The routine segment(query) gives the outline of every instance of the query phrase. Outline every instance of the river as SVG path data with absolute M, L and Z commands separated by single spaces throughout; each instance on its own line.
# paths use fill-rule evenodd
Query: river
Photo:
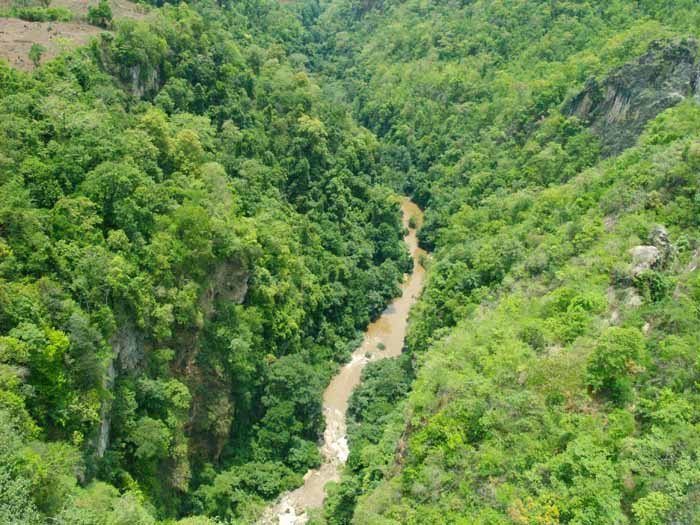
M 361 371 L 368 362 L 401 355 L 410 308 L 416 301 L 422 289 L 425 273 L 421 260 L 422 251 L 418 246 L 416 231 L 422 225 L 423 213 L 416 204 L 406 198 L 401 203 L 403 222 L 408 231 L 404 239 L 413 259 L 413 272 L 403 280 L 401 295 L 391 303 L 377 320 L 368 326 L 362 343 L 353 353 L 350 361 L 343 366 L 324 391 L 323 405 L 326 427 L 320 449 L 323 462 L 319 468 L 307 472 L 302 486 L 281 496 L 277 503 L 267 509 L 259 522 L 260 525 L 301 525 L 307 522 L 307 509 L 322 507 L 326 483 L 338 480 L 349 453 L 346 434 L 346 413 L 350 396 L 354 388 L 360 383 Z M 412 217 L 415 221 L 415 228 L 409 228 L 409 221 Z

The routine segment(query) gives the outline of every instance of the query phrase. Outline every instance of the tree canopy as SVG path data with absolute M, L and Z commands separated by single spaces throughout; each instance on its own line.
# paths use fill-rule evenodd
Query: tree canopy
M 319 464 L 323 388 L 358 343 L 362 330 L 397 293 L 411 262 L 403 243 L 398 194 L 410 195 L 426 212 L 420 243 L 428 250 L 426 287 L 412 313 L 403 356 L 368 365 L 348 409 L 349 460 L 312 524 L 694 524 L 700 517 L 699 454 L 700 193 L 699 9 L 695 0 L 499 0 L 442 1 L 406 0 L 194 0 L 191 4 L 153 0 L 147 17 L 121 20 L 115 5 L 103 0 L 89 8 L 88 19 L 106 30 L 87 45 L 47 60 L 38 44 L 32 51 L 35 72 L 21 72 L 0 61 L 0 522 L 18 524 L 147 525 L 253 523 L 270 500 L 301 483 L 305 472 Z M 66 19 L 63 8 L 26 3 L 1 13 L 30 20 Z

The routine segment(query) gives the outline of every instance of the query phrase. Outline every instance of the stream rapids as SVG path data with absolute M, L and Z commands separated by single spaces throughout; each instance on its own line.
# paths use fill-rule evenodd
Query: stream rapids
M 340 474 L 349 454 L 346 431 L 346 414 L 350 397 L 354 389 L 360 382 L 362 370 L 368 362 L 401 355 L 407 327 L 409 311 L 418 298 L 424 283 L 425 271 L 421 263 L 422 250 L 418 247 L 417 230 L 422 225 L 423 213 L 415 203 L 405 197 L 401 204 L 403 223 L 408 232 L 404 239 L 413 260 L 413 272 L 406 276 L 401 288 L 402 292 L 366 330 L 362 344 L 354 351 L 349 362 L 342 367 L 326 388 L 323 397 L 323 409 L 326 426 L 320 449 L 322 460 L 321 467 L 306 472 L 303 485 L 280 496 L 276 503 L 266 509 L 258 525 L 304 525 L 308 520 L 307 510 L 322 507 L 325 495 L 325 486 L 328 482 L 340 480 Z M 415 222 L 412 229 L 409 225 L 411 217 Z

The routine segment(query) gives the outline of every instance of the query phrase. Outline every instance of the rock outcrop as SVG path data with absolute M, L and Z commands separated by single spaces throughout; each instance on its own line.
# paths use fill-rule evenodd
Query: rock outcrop
M 656 226 L 652 231 L 649 237 L 650 243 L 658 249 L 661 255 L 663 264 L 672 257 L 674 249 L 669 239 L 667 229 L 663 226 Z
M 649 244 L 635 246 L 629 250 L 632 260 L 631 273 L 633 277 L 649 270 L 655 270 L 662 269 L 673 256 L 673 247 L 668 237 L 668 232 L 664 226 L 656 226 L 649 235 Z
M 241 304 L 245 299 L 248 289 L 248 285 L 250 274 L 246 267 L 238 263 L 226 262 L 218 265 L 213 271 L 208 284 L 200 298 L 200 306 L 206 318 L 209 318 L 214 312 L 214 305 L 216 300 L 222 300 L 226 302 Z
M 128 318 L 124 317 L 120 323 L 118 329 L 111 341 L 113 354 L 109 361 L 103 383 L 104 390 L 111 392 L 117 376 L 117 367 L 121 370 L 135 370 L 143 357 L 143 337 Z M 109 444 L 111 425 L 112 395 L 105 397 L 102 403 L 100 417 L 100 426 L 96 444 L 96 456 L 102 458 Z
M 632 248 L 630 251 L 632 258 L 632 275 L 636 276 L 657 266 L 661 258 L 661 253 L 655 246 L 647 245 L 640 245 Z
M 571 116 L 576 116 L 588 123 L 594 133 L 600 138 L 603 156 L 612 156 L 633 145 L 647 122 L 664 110 L 690 97 L 700 101 L 700 65 L 698 61 L 698 43 L 693 38 L 673 41 L 656 41 L 651 44 L 647 52 L 635 62 L 623 66 L 601 81 L 590 79 L 581 93 L 565 104 L 564 112 Z

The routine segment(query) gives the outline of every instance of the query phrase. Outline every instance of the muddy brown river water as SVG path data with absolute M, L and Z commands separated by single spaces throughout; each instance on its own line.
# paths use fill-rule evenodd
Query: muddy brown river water
M 401 205 L 404 226 L 409 230 L 404 238 L 413 259 L 413 271 L 404 281 L 401 295 L 391 303 L 377 320 L 368 326 L 362 343 L 353 353 L 350 361 L 344 365 L 326 388 L 323 398 L 323 407 L 326 423 L 323 441 L 320 448 L 323 464 L 318 468 L 307 472 L 302 486 L 281 496 L 277 503 L 267 509 L 258 525 L 302 525 L 308 521 L 307 510 L 323 506 L 326 483 L 339 480 L 341 471 L 349 453 L 346 434 L 346 413 L 350 396 L 354 388 L 359 384 L 362 370 L 368 362 L 401 355 L 410 308 L 416 301 L 422 289 L 425 273 L 420 261 L 423 252 L 418 246 L 416 231 L 422 224 L 423 213 L 416 204 L 405 198 Z M 409 221 L 413 217 L 417 228 L 409 228 Z

